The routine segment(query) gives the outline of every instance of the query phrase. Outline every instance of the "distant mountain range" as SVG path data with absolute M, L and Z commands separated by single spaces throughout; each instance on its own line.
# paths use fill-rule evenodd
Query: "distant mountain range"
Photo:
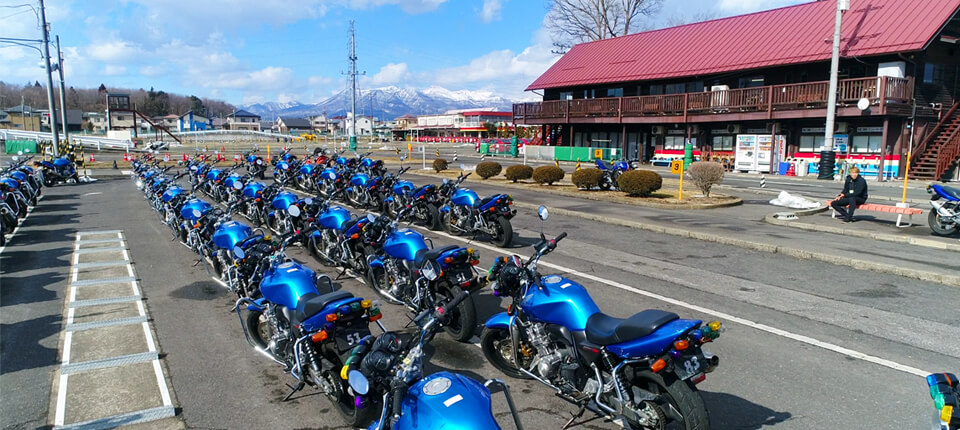
M 390 86 L 387 87 L 358 91 L 357 108 L 358 115 L 370 115 L 385 120 L 390 120 L 408 114 L 414 115 L 435 114 L 455 109 L 491 108 L 503 111 L 510 111 L 514 102 L 487 91 L 452 91 L 439 87 L 421 89 Z M 344 90 L 318 104 L 304 104 L 297 102 L 282 103 L 270 102 L 248 105 L 240 108 L 260 115 L 265 120 L 274 119 L 278 116 L 305 117 L 325 114 L 329 117 L 344 115 L 350 111 L 350 97 L 349 90 Z

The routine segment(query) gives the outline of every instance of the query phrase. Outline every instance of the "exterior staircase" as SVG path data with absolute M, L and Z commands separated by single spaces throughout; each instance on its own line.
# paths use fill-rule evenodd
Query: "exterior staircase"
M 918 147 L 914 149 L 915 156 L 911 163 L 911 175 L 922 180 L 940 180 L 953 167 L 960 161 L 960 103 L 954 105 Z

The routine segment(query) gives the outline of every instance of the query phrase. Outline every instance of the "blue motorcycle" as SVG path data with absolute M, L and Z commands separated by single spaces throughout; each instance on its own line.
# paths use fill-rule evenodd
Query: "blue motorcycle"
M 602 313 L 584 287 L 559 275 L 540 276 L 536 268 L 541 257 L 553 251 L 567 233 L 563 233 L 553 240 L 547 240 L 541 232 L 541 240 L 534 245 L 535 253 L 524 262 L 519 256 L 497 259 L 487 277 L 496 296 L 511 298 L 511 304 L 507 311 L 493 316 L 486 322 L 481 338 L 482 351 L 491 364 L 511 377 L 536 380 L 556 391 L 558 396 L 578 406 L 580 411 L 566 424 L 570 425 L 588 409 L 629 429 L 653 429 L 676 428 L 689 430 L 710 428 L 708 413 L 696 386 L 719 364 L 719 358 L 702 348 L 705 343 L 715 340 L 722 329 L 721 323 L 681 319 L 674 313 L 653 309 L 644 310 L 626 319 L 617 318 Z M 547 209 L 541 206 L 538 214 L 541 220 L 547 220 Z
M 607 162 L 601 159 L 597 159 L 596 162 L 597 167 L 603 174 L 599 184 L 602 190 L 606 191 L 612 189 L 619 190 L 618 179 L 623 173 L 630 170 L 630 164 L 625 161 L 618 161 L 614 163 Z
M 510 221 L 516 214 L 516 210 L 511 208 L 513 201 L 512 196 L 505 194 L 492 195 L 481 199 L 473 190 L 458 187 L 471 173 L 460 175 L 456 181 L 450 181 L 445 179 L 438 192 L 440 196 L 448 197 L 449 201 L 439 209 L 441 224 L 445 231 L 453 235 L 472 234 L 485 234 L 492 238 L 495 244 L 500 247 L 507 247 L 512 243 L 513 235 L 512 225 Z
M 334 404 L 336 409 L 351 426 L 358 426 L 370 422 L 375 412 L 356 403 L 352 392 L 340 372 L 353 348 L 363 339 L 371 335 L 369 324 L 375 322 L 385 332 L 379 321 L 382 315 L 376 303 L 356 297 L 345 291 L 334 291 L 330 278 L 288 258 L 283 250 L 306 231 L 298 235 L 287 235 L 277 251 L 266 257 L 266 269 L 259 284 L 259 291 L 262 296 L 257 299 L 241 298 L 236 302 L 235 308 L 247 341 L 255 350 L 281 365 L 299 381 L 284 400 L 309 385 L 319 390 Z M 241 243 L 234 248 L 234 258 L 241 261 L 249 258 Z M 318 287 L 322 284 L 331 291 L 323 294 Z M 241 313 L 246 308 L 246 317 Z
M 343 370 L 355 396 L 355 403 L 369 409 L 382 406 L 380 417 L 369 426 L 368 430 L 440 430 L 449 429 L 472 430 L 492 430 L 501 428 L 493 415 L 490 386 L 499 389 L 504 393 L 516 428 L 523 429 L 511 395 L 505 383 L 495 379 L 487 380 L 482 384 L 466 376 L 445 371 L 423 377 L 424 346 L 449 319 L 449 314 L 442 308 L 429 308 L 413 319 L 419 331 L 405 344 L 396 333 L 386 333 L 377 338 L 366 338 L 353 351 Z M 469 295 L 465 292 L 454 298 L 447 309 L 454 308 Z
M 932 231 L 939 236 L 949 236 L 957 233 L 960 229 L 960 189 L 938 184 L 929 184 L 926 191 L 932 195 L 930 203 L 932 207 L 928 215 L 928 223 Z
M 394 303 L 403 304 L 415 313 L 446 304 L 465 291 L 480 285 L 473 267 L 479 263 L 479 255 L 472 249 L 453 246 L 431 249 L 427 245 L 424 236 L 413 230 L 399 228 L 399 223 L 385 216 L 371 217 L 371 222 L 363 229 L 364 243 L 378 252 L 371 257 L 366 275 L 367 283 L 382 296 Z M 464 342 L 473 337 L 477 322 L 476 307 L 471 295 L 456 308 L 450 308 L 451 320 L 446 326 L 447 333 L 457 341 Z
M 69 179 L 75 183 L 79 183 L 79 177 L 75 167 L 74 163 L 65 157 L 61 157 L 50 161 L 45 160 L 41 162 L 43 182 L 44 186 L 51 187 L 59 183 L 66 183 Z

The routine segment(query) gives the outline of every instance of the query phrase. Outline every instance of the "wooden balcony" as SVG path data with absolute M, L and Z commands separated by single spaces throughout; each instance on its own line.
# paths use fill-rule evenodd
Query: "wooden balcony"
M 830 82 L 816 82 L 681 94 L 566 100 L 513 104 L 514 122 L 518 124 L 596 123 L 658 123 L 715 122 L 749 120 L 825 117 Z M 838 85 L 838 116 L 887 115 L 909 115 L 908 107 L 913 91 L 913 82 L 911 78 L 870 77 L 841 80 Z M 856 107 L 859 100 L 869 99 L 870 107 L 865 113 Z

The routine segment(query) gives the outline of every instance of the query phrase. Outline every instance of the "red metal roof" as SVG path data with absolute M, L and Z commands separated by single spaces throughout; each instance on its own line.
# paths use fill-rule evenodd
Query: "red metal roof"
M 466 117 L 467 116 L 495 116 L 512 117 L 512 112 L 487 111 L 468 111 L 461 114 Z
M 528 86 L 526 90 L 704 75 L 739 70 L 830 60 L 836 5 L 835 1 L 817 1 L 762 12 L 691 24 L 576 45 L 541 76 Z M 851 0 L 851 9 L 844 14 L 843 35 L 841 55 L 845 57 L 878 55 L 922 50 L 957 10 L 960 5 L 960 0 Z

